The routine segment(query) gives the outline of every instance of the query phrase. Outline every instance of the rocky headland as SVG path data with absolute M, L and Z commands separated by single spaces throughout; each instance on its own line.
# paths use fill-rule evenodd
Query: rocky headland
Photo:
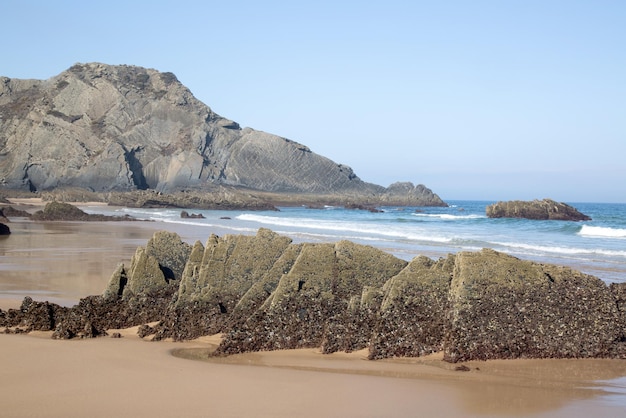
M 549 199 L 526 201 L 513 200 L 515 201 L 500 202 L 487 206 L 486 211 L 486 216 L 490 218 L 521 218 L 535 220 L 554 220 L 577 221 L 587 221 L 592 219 L 588 216 L 581 213 L 575 208 L 567 204 Z
M 362 181 L 349 167 L 317 154 L 306 146 L 286 138 L 248 128 L 215 113 L 180 83 L 174 74 L 135 66 L 88 63 L 75 65 L 58 75 L 46 80 L 28 80 L 0 77 L 0 185 L 5 190 L 42 193 L 60 191 L 82 201 L 91 193 L 99 195 L 98 199 L 123 206 L 171 207 L 216 209 L 265 208 L 281 204 L 341 204 L 435 206 L 447 205 L 426 186 L 398 183 L 385 187 Z
M 407 262 L 375 248 L 344 241 L 333 243 L 293 243 L 291 239 L 261 228 L 255 236 L 236 235 L 212 236 L 204 243 L 186 244 L 173 232 L 157 232 L 145 247 L 138 248 L 129 266 L 119 265 L 103 294 L 82 299 L 78 305 L 69 308 L 26 298 L 20 309 L 0 311 L 0 325 L 7 332 L 27 332 L 31 330 L 51 330 L 55 338 L 93 337 L 107 334 L 107 330 L 140 325 L 139 332 L 142 338 L 186 340 L 222 332 L 223 339 L 215 355 L 267 350 L 318 347 L 325 353 L 368 348 L 370 359 L 423 355 L 442 351 L 446 361 L 528 358 L 626 358 L 626 283 L 607 285 L 598 278 L 568 268 L 526 261 L 488 249 L 477 252 L 462 252 L 436 260 L 421 256 Z

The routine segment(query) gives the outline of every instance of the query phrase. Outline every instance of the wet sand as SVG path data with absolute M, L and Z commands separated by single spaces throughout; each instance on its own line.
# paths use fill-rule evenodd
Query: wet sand
M 11 235 L 0 238 L 0 308 L 18 305 L 26 295 L 36 300 L 46 300 L 70 307 L 83 297 L 95 294 L 101 294 L 119 263 L 128 265 L 138 246 L 144 246 L 157 229 L 177 232 L 183 240 L 192 244 L 198 239 L 204 244 L 209 236 L 206 230 L 184 225 L 140 221 L 102 222 L 32 222 L 23 218 L 13 218 L 9 224 Z M 33 212 L 44 206 L 40 199 L 11 199 L 14 207 Z M 222 234 L 226 232 L 217 230 L 213 233 Z M 90 203 L 83 206 L 92 206 L 98 203 Z
M 92 340 L 55 341 L 48 332 L 25 335 L 0 335 L 0 416 L 60 416 L 69 417 L 100 416 L 167 417 L 171 416 L 268 417 L 386 417 L 526 416 L 551 417 L 618 416 L 626 414 L 625 390 L 626 362 L 617 360 L 532 360 L 465 362 L 470 371 L 455 371 L 456 365 L 441 362 L 441 354 L 419 359 L 394 359 L 374 362 L 365 360 L 366 352 L 321 355 L 316 349 L 255 353 L 208 360 L 206 355 L 220 339 L 206 336 L 196 341 L 183 343 L 141 341 L 131 329 L 119 331 L 125 336 L 119 339 L 105 337 Z M 129 261 L 137 246 L 144 245 L 155 230 L 173 228 L 188 242 L 207 239 L 192 228 L 145 222 L 77 223 L 35 223 L 21 221 L 10 224 L 13 235 L 0 241 L 0 308 L 17 307 L 24 296 L 73 304 L 81 297 L 101 293 L 118 263 Z M 616 389 L 604 382 L 619 378 Z
M 624 372 L 624 366 L 615 360 L 536 360 L 466 363 L 472 370 L 465 372 L 453 371 L 454 365 L 442 363 L 436 358 L 424 360 L 409 359 L 372 362 L 364 359 L 364 353 L 321 355 L 315 349 L 246 354 L 207 362 L 204 352 L 216 343 L 209 338 L 183 343 L 142 341 L 129 329 L 121 340 L 105 337 L 92 340 L 57 341 L 49 339 L 49 332 L 30 335 L 0 335 L 0 362 L 3 377 L 0 384 L 0 416 L 127 417 L 213 416 L 220 417 L 399 417 L 524 416 L 557 417 L 618 416 L 624 412 L 623 408 L 606 401 L 588 378 L 610 378 Z M 180 358 L 182 354 L 197 361 Z

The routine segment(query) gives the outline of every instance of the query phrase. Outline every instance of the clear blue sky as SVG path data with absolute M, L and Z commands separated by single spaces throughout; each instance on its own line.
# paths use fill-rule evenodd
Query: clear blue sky
M 595 201 L 626 202 L 626 1 L 589 0 L 449 1 L 204 1 L 47 1 L 3 0 L 2 5 L 0 76 L 47 79 L 81 61 L 136 65 L 172 72 L 201 100 L 219 114 L 247 126 L 279 135 L 305 144 L 315 152 L 352 167 L 363 180 L 386 186 L 396 180 L 425 184 L 445 200 L 462 199 L 496 200 L 550 198 L 567 202 Z

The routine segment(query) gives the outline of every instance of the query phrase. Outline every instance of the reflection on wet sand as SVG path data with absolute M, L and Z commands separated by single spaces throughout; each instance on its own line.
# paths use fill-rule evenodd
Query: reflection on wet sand
M 443 362 L 441 353 L 421 358 L 401 358 L 373 361 L 367 360 L 367 350 L 351 353 L 322 354 L 315 349 L 247 353 L 224 357 L 211 357 L 210 353 L 214 348 L 214 342 L 203 348 L 174 349 L 172 353 L 176 357 L 222 364 L 258 366 L 330 373 L 341 373 L 404 379 L 414 379 L 444 384 L 451 389 L 457 390 L 464 402 L 464 407 L 469 413 L 481 415 L 497 415 L 508 414 L 512 411 L 520 415 L 541 413 L 556 410 L 575 400 L 591 400 L 603 395 L 610 395 L 614 380 L 626 375 L 626 362 L 621 360 L 601 359 L 546 359 L 500 360 L 484 362 L 476 361 L 462 363 L 469 371 L 458 371 L 461 365 Z

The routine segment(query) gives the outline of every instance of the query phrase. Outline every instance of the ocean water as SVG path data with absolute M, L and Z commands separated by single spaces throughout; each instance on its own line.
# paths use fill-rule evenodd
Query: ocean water
M 326 207 L 322 209 L 310 209 L 303 207 L 280 208 L 280 211 L 216 211 L 188 209 L 188 213 L 202 213 L 206 219 L 181 219 L 181 209 L 139 209 L 100 207 L 83 207 L 87 212 L 126 215 L 193 228 L 194 235 L 203 242 L 213 233 L 254 234 L 261 226 L 293 238 L 295 242 L 334 242 L 345 239 L 362 244 L 374 246 L 407 260 L 419 255 L 426 255 L 434 259 L 462 251 L 477 251 L 483 248 L 489 248 L 510 254 L 523 259 L 568 266 L 600 278 L 608 283 L 626 281 L 626 204 L 586 203 L 568 203 L 593 219 L 583 222 L 526 220 L 522 219 L 490 219 L 485 216 L 486 207 L 493 201 L 448 201 L 449 207 L 380 207 L 381 214 L 362 210 L 348 210 L 341 207 Z

